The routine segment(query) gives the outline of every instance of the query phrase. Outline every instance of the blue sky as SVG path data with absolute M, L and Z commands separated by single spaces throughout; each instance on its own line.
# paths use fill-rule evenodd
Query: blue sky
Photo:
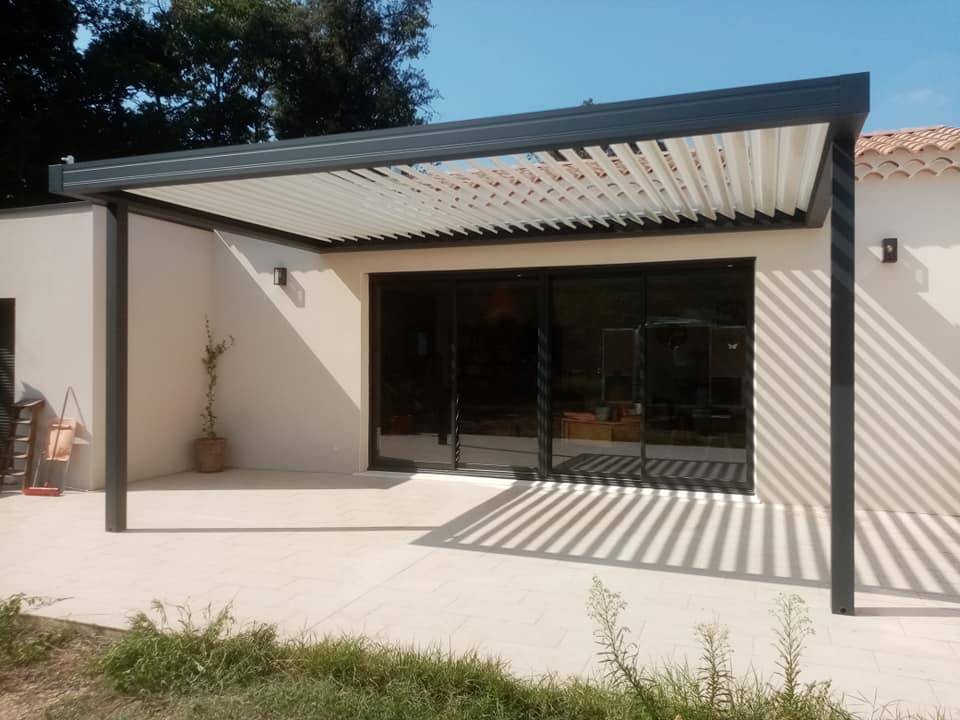
M 434 122 L 578 105 L 586 97 L 602 102 L 862 71 L 871 72 L 871 113 L 865 129 L 886 129 L 941 124 L 960 125 L 960 0 L 849 1 L 795 0 L 791 2 L 653 2 L 617 0 L 433 0 L 430 54 L 420 63 L 433 86 L 444 96 L 433 103 Z

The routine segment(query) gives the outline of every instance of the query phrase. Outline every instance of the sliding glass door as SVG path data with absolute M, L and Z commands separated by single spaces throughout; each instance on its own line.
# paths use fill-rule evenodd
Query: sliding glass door
M 722 486 L 747 484 L 747 441 L 750 364 L 748 327 L 752 302 L 752 276 L 727 267 L 696 272 L 679 271 L 647 275 L 647 310 L 645 338 L 647 377 L 646 430 L 646 475 L 653 481 L 685 480 Z
M 536 280 L 521 278 L 475 279 L 458 282 L 456 286 L 456 391 L 454 415 L 458 467 L 489 467 L 531 472 L 537 468 L 537 357 L 538 308 Z
M 385 283 L 377 288 L 379 327 L 378 379 L 378 402 L 374 418 L 378 433 L 378 451 L 381 462 L 391 466 L 453 469 L 453 440 L 451 436 L 451 379 L 453 310 L 450 297 L 452 285 L 441 281 L 422 279 L 418 282 Z
M 551 284 L 552 471 L 557 474 L 575 476 L 613 475 L 641 478 L 643 474 L 643 352 L 644 284 L 642 275 L 636 273 L 616 274 L 585 273 L 554 278 Z
M 476 471 L 522 476 L 738 489 L 752 489 L 751 453 L 753 261 L 718 262 L 485 273 L 388 275 L 374 278 L 373 437 L 372 466 Z

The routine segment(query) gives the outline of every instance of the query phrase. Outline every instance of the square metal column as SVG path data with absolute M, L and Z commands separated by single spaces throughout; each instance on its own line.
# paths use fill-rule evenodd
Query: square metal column
M 854 392 L 855 294 L 855 189 L 854 160 L 855 140 L 851 138 L 836 138 L 832 145 L 831 278 L 830 370 L 831 498 L 831 607 L 835 614 L 854 614 L 855 560 Z
M 106 386 L 106 438 L 105 442 L 106 460 L 105 494 L 106 500 L 106 531 L 121 532 L 127 530 L 127 461 L 128 391 L 128 213 L 126 204 L 109 203 L 106 207 Z

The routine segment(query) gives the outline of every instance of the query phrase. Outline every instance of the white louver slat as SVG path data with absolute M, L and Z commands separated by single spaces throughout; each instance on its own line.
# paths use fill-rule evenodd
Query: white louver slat
M 397 238 L 455 238 L 469 234 L 501 235 L 536 230 L 561 233 L 585 229 L 608 230 L 671 223 L 730 221 L 738 217 L 794 216 L 808 209 L 826 141 L 828 125 L 816 124 L 689 137 L 541 151 L 533 148 L 528 154 L 446 161 L 415 166 L 400 165 L 131 189 L 130 193 L 330 242 L 347 242 Z

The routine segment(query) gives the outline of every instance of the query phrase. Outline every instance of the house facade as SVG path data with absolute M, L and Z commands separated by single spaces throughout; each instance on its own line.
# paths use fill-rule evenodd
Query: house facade
M 837 464 L 837 414 L 837 331 L 838 234 L 854 227 L 852 307 L 855 499 L 857 508 L 960 515 L 960 446 L 952 439 L 960 422 L 960 238 L 954 212 L 960 196 L 960 129 L 942 127 L 860 135 L 844 166 L 832 153 L 844 125 L 775 123 L 760 116 L 753 127 L 704 126 L 703 134 L 662 130 L 630 144 L 583 134 L 544 144 L 525 138 L 529 153 L 466 153 L 456 166 L 443 153 L 326 170 L 284 171 L 192 182 L 189 175 L 127 187 L 122 216 L 109 197 L 0 215 L 0 297 L 14 300 L 16 394 L 40 394 L 57 408 L 68 384 L 76 391 L 83 428 L 68 485 L 89 490 L 109 484 L 112 463 L 123 462 L 126 482 L 190 470 L 206 383 L 200 360 L 207 317 L 215 335 L 236 338 L 220 368 L 217 413 L 234 467 L 351 473 L 373 470 L 617 484 L 677 491 L 739 493 L 764 503 L 830 507 Z M 104 442 L 119 401 L 126 407 L 120 459 Z M 855 213 L 845 220 L 835 201 L 855 194 Z M 118 267 L 114 245 L 119 222 L 127 241 Z M 117 307 L 123 307 L 122 354 L 116 345 Z M 118 372 L 124 376 L 123 398 L 116 397 Z

